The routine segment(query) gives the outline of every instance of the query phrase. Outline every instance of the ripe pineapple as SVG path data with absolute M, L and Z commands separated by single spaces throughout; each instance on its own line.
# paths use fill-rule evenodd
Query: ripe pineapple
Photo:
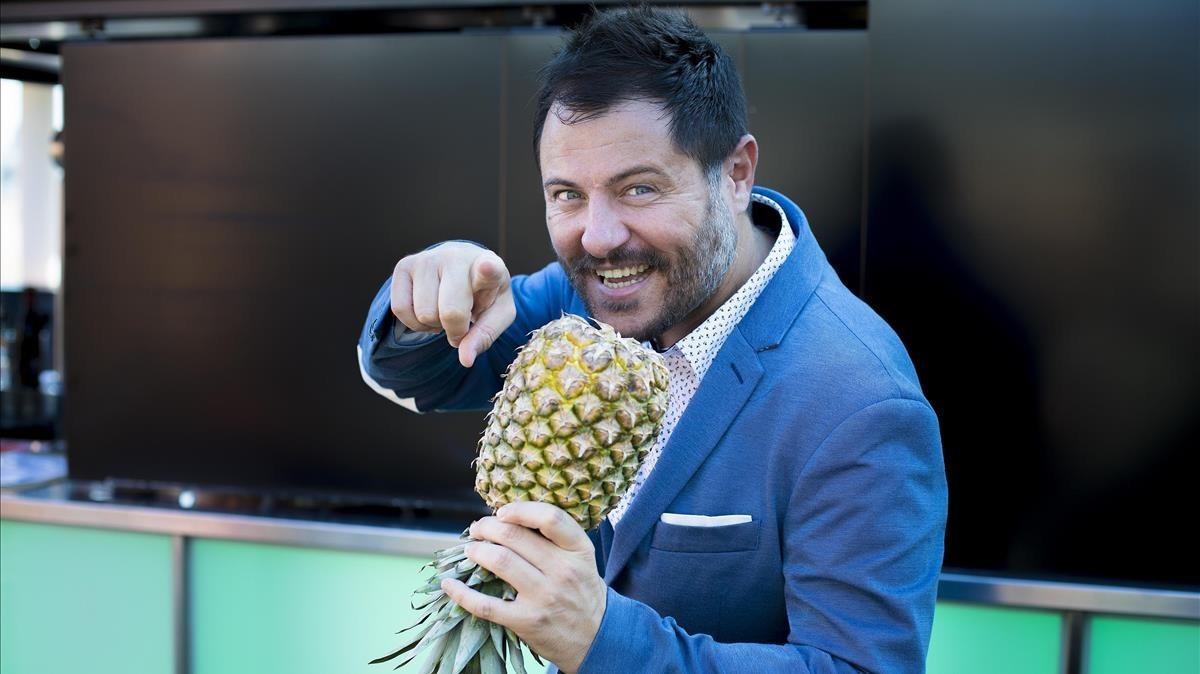
M 478 449 L 475 488 L 493 510 L 514 501 L 539 501 L 562 507 L 586 530 L 598 525 L 626 491 L 658 433 L 667 402 L 667 370 L 660 356 L 631 339 L 623 339 L 609 326 L 600 323 L 598 329 L 577 316 L 566 315 L 534 332 L 508 369 L 503 388 L 497 395 Z M 442 578 L 455 578 L 480 592 L 508 600 L 515 598 L 514 588 L 465 557 L 465 546 L 473 540 L 464 530 L 460 544 L 436 553 L 431 565 L 437 573 L 415 593 L 426 596 L 412 604 L 424 613 L 416 624 L 400 632 L 406 635 L 402 647 L 372 664 L 400 658 L 398 667 L 414 659 L 419 650 L 432 648 L 419 674 L 505 673 L 507 663 L 519 674 L 525 673 L 519 637 L 505 627 L 470 616 L 439 589 Z

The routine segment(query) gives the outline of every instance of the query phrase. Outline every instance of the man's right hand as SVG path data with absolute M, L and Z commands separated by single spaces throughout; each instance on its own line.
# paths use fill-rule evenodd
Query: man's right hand
M 460 364 L 471 368 L 477 356 L 487 350 L 515 318 L 515 307 L 510 286 L 511 277 L 503 261 L 493 252 L 472 244 L 460 242 L 448 242 L 433 248 L 405 257 L 396 264 L 391 285 L 391 310 L 398 320 L 411 330 L 426 332 L 444 331 L 450 344 L 458 349 Z

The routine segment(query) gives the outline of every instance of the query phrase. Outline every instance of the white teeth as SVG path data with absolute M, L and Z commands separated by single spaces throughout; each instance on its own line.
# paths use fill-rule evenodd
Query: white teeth
M 608 280 L 604 281 L 604 285 L 609 288 L 620 288 L 629 286 L 634 285 L 638 281 L 612 282 Z
M 597 274 L 602 277 L 610 280 L 640 274 L 648 269 L 648 265 L 639 265 L 641 266 L 598 271 Z
M 631 278 L 639 276 L 650 268 L 646 265 L 640 265 L 638 266 L 598 271 L 597 273 L 603 280 L 603 284 L 609 288 L 621 288 L 633 285 L 641 281 Z M 619 281 L 616 279 L 623 279 L 627 278 L 631 280 Z

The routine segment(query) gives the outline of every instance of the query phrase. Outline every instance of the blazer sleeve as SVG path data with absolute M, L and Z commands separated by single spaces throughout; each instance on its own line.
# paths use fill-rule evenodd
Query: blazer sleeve
M 574 305 L 565 274 L 558 263 L 552 263 L 533 274 L 513 277 L 511 286 L 516 309 L 515 320 L 471 369 L 459 364 L 457 350 L 449 345 L 442 333 L 406 333 L 396 329 L 398 323 L 390 309 L 390 277 L 380 288 L 370 306 L 358 343 L 358 358 L 361 376 L 372 390 L 414 412 L 490 409 L 490 398 L 500 389 L 503 374 L 532 331 L 567 311 L 580 312 L 580 307 Z
M 789 500 L 782 533 L 786 603 L 790 630 L 786 644 L 716 643 L 710 636 L 687 634 L 671 617 L 662 617 L 646 605 L 609 590 L 602 624 L 579 674 L 628 671 L 632 663 L 647 663 L 640 671 L 671 672 L 791 672 L 803 674 L 924 672 L 942 558 L 947 504 L 947 492 L 937 420 L 930 406 L 921 400 L 891 399 L 870 405 L 847 418 L 825 440 L 801 472 Z

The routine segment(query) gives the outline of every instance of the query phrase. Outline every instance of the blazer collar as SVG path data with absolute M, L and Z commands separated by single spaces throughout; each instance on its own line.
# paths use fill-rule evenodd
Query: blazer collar
M 770 198 L 782 207 L 797 238 L 792 253 L 775 275 L 738 326 L 752 348 L 758 352 L 779 346 L 784 335 L 813 293 L 828 265 L 825 255 L 815 240 L 806 217 L 799 207 L 782 194 L 763 187 L 754 187 L 754 193 Z

